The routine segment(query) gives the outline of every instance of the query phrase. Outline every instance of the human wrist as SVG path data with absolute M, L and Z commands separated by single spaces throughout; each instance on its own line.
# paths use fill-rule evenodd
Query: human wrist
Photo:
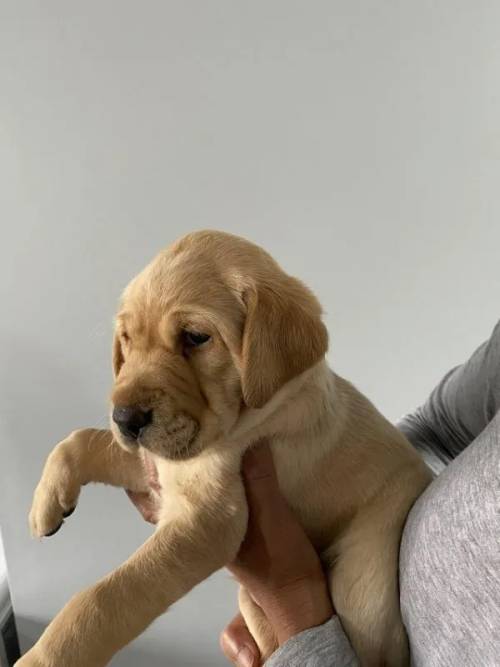
M 320 579 L 305 579 L 289 584 L 285 587 L 281 588 L 264 601 L 263 609 L 274 630 L 277 639 L 280 646 L 294 636 L 305 630 L 322 625 L 332 617 L 334 611 L 325 581 L 323 577 Z

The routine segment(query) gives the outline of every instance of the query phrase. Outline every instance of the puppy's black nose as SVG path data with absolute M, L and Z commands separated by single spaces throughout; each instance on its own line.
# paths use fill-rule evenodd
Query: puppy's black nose
M 144 410 L 136 406 L 115 406 L 113 412 L 112 417 L 114 421 L 118 426 L 123 435 L 135 439 L 137 439 L 142 429 L 149 425 L 152 421 L 152 410 Z

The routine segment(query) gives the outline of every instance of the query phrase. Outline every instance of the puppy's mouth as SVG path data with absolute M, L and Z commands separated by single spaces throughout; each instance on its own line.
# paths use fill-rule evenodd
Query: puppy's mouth
M 151 452 L 168 459 L 173 460 L 184 460 L 194 457 L 200 450 L 200 441 L 199 437 L 200 429 L 200 423 L 185 413 L 179 413 L 171 420 L 166 424 L 159 423 L 155 428 L 147 429 L 142 436 L 140 444 Z
M 112 423 L 112 430 L 117 440 L 126 450 L 132 451 L 139 446 L 158 456 L 171 460 L 186 460 L 197 455 L 201 449 L 200 428 L 199 422 L 185 413 L 181 412 L 164 424 L 161 420 L 155 420 L 146 427 L 140 430 L 136 437 L 125 434 Z

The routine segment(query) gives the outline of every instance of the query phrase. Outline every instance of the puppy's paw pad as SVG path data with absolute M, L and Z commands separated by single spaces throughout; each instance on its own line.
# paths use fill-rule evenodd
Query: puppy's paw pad
M 55 529 L 50 532 L 45 534 L 44 537 L 50 537 L 54 535 L 59 531 L 62 526 L 64 522 L 63 520 Z

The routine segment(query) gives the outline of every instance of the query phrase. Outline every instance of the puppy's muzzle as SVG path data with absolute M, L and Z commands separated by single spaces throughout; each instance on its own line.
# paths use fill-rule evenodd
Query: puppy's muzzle
M 145 410 L 137 406 L 115 406 L 112 415 L 113 420 L 117 425 L 122 435 L 133 440 L 137 440 L 143 430 L 152 423 L 153 413 L 152 409 Z

